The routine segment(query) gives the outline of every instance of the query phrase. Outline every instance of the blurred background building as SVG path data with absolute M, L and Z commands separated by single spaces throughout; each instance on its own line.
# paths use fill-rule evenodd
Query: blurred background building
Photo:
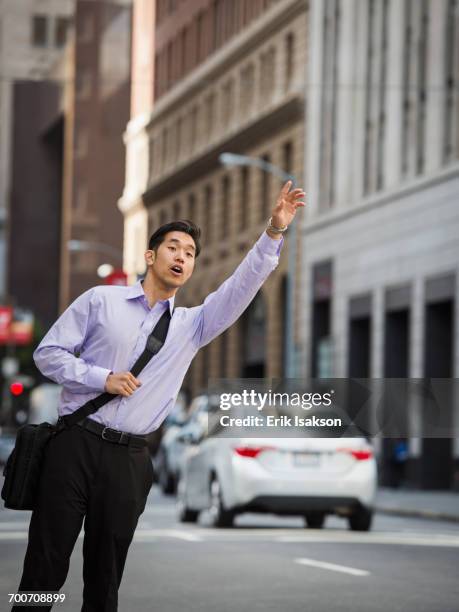
M 8 251 L 8 218 L 10 207 L 12 161 L 12 145 L 14 113 L 14 88 L 24 82 L 33 83 L 44 79 L 50 67 L 57 59 L 66 43 L 69 24 L 72 18 L 75 0 L 3 0 L 0 4 L 0 295 L 6 295 Z
M 28 390 L 40 377 L 33 365 L 32 351 L 45 332 L 71 301 L 88 288 L 102 282 L 97 272 L 102 263 L 122 270 L 123 218 L 116 205 L 124 183 L 124 148 L 122 135 L 129 117 L 131 36 L 131 2 L 127 0 L 77 0 L 73 2 L 2 2 L 0 13 L 2 51 L 1 56 L 1 186 L 5 251 L 0 259 L 4 277 L 0 307 L 2 326 L 0 337 L 0 360 L 13 359 L 14 367 L 5 369 L 4 399 L 10 404 L 12 399 L 8 394 L 9 378 L 27 373 Z M 120 273 L 114 282 L 124 282 Z
M 7 271 L 7 293 L 15 303 L 32 309 L 45 328 L 49 326 L 70 301 L 89 287 L 100 282 L 96 272 L 100 264 L 109 263 L 118 268 L 122 267 L 123 220 L 115 204 L 124 185 L 124 152 L 122 133 L 129 116 L 131 21 L 130 1 L 111 1 L 79 0 L 74 5 L 73 28 L 64 41 L 60 40 L 60 52 L 42 73 L 39 80 L 23 79 L 14 81 L 11 87 L 12 104 L 10 148 L 9 199 L 10 207 Z
M 383 0 L 355 2 L 311 0 L 306 153 L 306 191 L 309 195 L 309 209 L 303 225 L 303 248 L 302 372 L 316 377 L 459 377 L 459 4 L 453 0 Z M 422 405 L 419 411 L 406 407 L 410 434 L 407 479 L 426 488 L 459 487 L 459 439 L 423 439 Z M 387 440 L 382 444 L 383 463 L 389 464 L 393 441 Z M 458 406 L 450 402 L 450 424 L 459 425 Z
M 71 77 L 69 81 L 65 122 L 61 257 L 60 278 L 60 309 L 64 308 L 88 287 L 100 284 L 96 272 L 99 265 L 109 263 L 118 268 L 122 268 L 123 218 L 115 204 L 124 185 L 124 150 L 122 134 L 129 117 L 131 37 L 131 0 L 76 0 L 75 31 L 72 53 Z
M 143 255 L 148 235 L 157 226 L 177 218 L 190 218 L 202 227 L 203 250 L 192 278 L 177 296 L 181 305 L 197 305 L 229 276 L 265 228 L 280 184 L 279 180 L 261 169 L 248 167 L 222 167 L 218 156 L 225 151 L 263 159 L 292 174 L 301 182 L 303 177 L 305 69 L 307 34 L 307 3 L 302 0 L 156 2 L 156 14 L 150 1 L 135 1 L 134 25 L 132 118 L 126 130 L 127 162 L 126 186 L 119 205 L 125 216 L 125 265 L 132 278 L 144 271 Z M 284 330 L 287 256 L 284 252 L 281 264 L 240 320 L 197 355 L 184 383 L 193 394 L 206 385 L 208 377 L 257 377 L 282 375 L 284 362 Z

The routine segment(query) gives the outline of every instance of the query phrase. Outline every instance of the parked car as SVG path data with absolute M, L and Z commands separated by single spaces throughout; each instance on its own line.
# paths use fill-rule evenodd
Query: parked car
M 4 430 L 0 432 L 0 466 L 4 466 L 7 461 L 9 456 L 14 448 L 15 444 L 16 437 L 16 433 L 12 431 L 6 431 Z
M 275 437 L 271 438 L 249 437 L 231 438 L 218 433 L 190 441 L 182 458 L 177 494 L 177 507 L 178 519 L 183 522 L 195 522 L 201 511 L 207 510 L 215 527 L 231 527 L 237 514 L 248 511 L 303 516 L 308 527 L 321 528 L 328 513 L 346 517 L 352 530 L 370 530 L 377 484 L 377 467 L 371 444 L 364 438 L 298 438 Z
M 171 470 L 168 455 L 168 450 L 181 429 L 189 417 L 186 411 L 184 402 L 181 401 L 176 403 L 172 411 L 165 420 L 162 427 L 162 433 L 158 448 L 153 458 L 154 469 L 157 481 L 163 493 L 170 494 L 175 492 L 175 483 L 174 474 Z
M 58 417 L 58 409 L 60 398 L 62 391 L 62 386 L 54 383 L 45 382 L 39 385 L 32 390 L 30 396 L 30 405 L 28 422 L 31 424 L 38 424 L 45 421 L 51 424 L 55 424 Z
M 209 411 L 216 404 L 213 396 L 203 394 L 194 398 L 190 405 L 186 420 L 181 419 L 172 421 L 164 433 L 156 455 L 153 460 L 155 469 L 160 487 L 163 493 L 168 494 L 176 493 L 177 479 L 181 458 L 184 451 L 190 441 L 200 438 L 207 427 L 207 416 Z

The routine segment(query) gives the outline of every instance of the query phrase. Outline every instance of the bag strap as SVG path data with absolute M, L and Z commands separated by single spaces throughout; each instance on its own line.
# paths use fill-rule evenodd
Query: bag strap
M 130 371 L 136 377 L 152 358 L 153 356 L 157 354 L 164 344 L 167 335 L 171 317 L 169 309 L 167 308 L 152 331 L 147 340 L 146 346 L 143 352 L 136 361 Z M 89 415 L 95 412 L 118 395 L 104 392 L 89 401 L 69 415 L 61 418 L 65 427 L 70 427 Z

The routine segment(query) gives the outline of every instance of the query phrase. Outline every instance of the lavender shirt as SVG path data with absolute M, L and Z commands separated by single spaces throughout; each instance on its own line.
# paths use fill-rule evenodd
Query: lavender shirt
M 146 340 L 166 308 L 174 308 L 174 297 L 156 302 L 150 309 L 140 280 L 131 287 L 112 286 L 97 286 L 85 292 L 73 302 L 50 329 L 34 353 L 35 364 L 43 374 L 63 386 L 58 415 L 67 415 L 102 392 L 109 372 L 129 371 L 145 348 Z M 264 232 L 231 276 L 200 305 L 192 308 L 179 307 L 174 310 L 165 344 L 158 354 L 154 356 L 138 376 L 143 384 L 129 397 L 117 396 L 89 418 L 115 429 L 137 434 L 146 434 L 157 429 L 173 407 L 184 377 L 197 351 L 234 323 L 250 303 L 265 280 L 277 265 L 283 240 L 274 240 Z

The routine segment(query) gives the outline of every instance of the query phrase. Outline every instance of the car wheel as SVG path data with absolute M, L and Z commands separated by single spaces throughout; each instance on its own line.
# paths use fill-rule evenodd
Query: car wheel
M 180 522 L 187 523 L 195 523 L 197 520 L 199 515 L 199 511 L 190 509 L 187 505 L 185 492 L 184 485 L 183 481 L 179 481 L 177 489 L 177 500 L 176 505 L 177 513 L 177 517 Z
M 159 484 L 162 492 L 166 495 L 171 495 L 175 493 L 175 484 L 173 476 L 167 471 L 167 468 L 162 469 L 159 475 Z
M 156 462 L 158 469 L 158 480 L 160 488 L 163 494 L 167 495 L 175 493 L 175 484 L 174 479 L 172 475 L 169 470 L 166 455 L 161 449 L 158 453 L 158 457 Z
M 358 531 L 369 531 L 371 527 L 372 520 L 373 514 L 372 510 L 364 507 L 361 507 L 349 516 L 349 526 L 351 530 Z
M 210 503 L 209 512 L 213 527 L 232 527 L 234 522 L 235 513 L 225 508 L 223 502 L 221 488 L 218 478 L 214 476 L 210 484 Z
M 305 522 L 307 527 L 310 528 L 319 529 L 323 527 L 325 519 L 325 513 L 321 512 L 309 512 L 305 514 Z

